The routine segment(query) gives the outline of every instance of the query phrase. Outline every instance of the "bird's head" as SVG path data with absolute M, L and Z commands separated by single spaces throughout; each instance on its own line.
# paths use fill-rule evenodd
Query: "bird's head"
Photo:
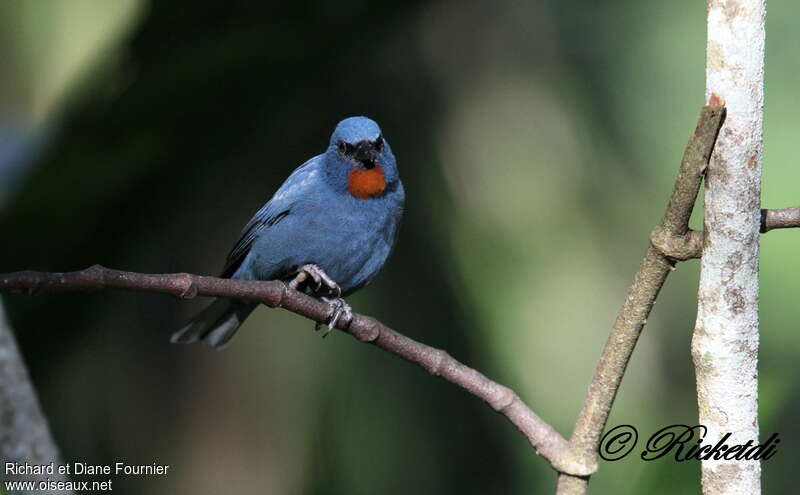
M 344 186 L 351 195 L 360 199 L 365 199 L 382 195 L 388 185 L 397 180 L 397 172 L 394 157 L 377 123 L 366 117 L 351 117 L 341 121 L 334 130 L 327 153 L 330 160 L 330 175 Z

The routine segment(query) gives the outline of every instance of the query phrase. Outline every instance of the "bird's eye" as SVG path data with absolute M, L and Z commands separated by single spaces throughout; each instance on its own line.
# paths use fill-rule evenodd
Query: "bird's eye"
M 339 152 L 347 156 L 352 155 L 355 151 L 356 147 L 350 143 L 343 141 L 338 141 L 337 145 Z
M 377 151 L 382 151 L 384 145 L 384 141 L 382 137 L 382 135 L 379 135 L 377 139 L 374 142 L 374 146 Z

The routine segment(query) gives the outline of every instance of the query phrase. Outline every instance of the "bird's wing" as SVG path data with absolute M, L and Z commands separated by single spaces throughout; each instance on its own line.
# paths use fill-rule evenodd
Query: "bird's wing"
M 263 233 L 265 229 L 276 224 L 290 213 L 293 205 L 302 198 L 305 192 L 320 172 L 319 167 L 322 155 L 318 155 L 294 170 L 274 195 L 254 216 L 241 231 L 240 237 L 227 257 L 225 267 L 221 276 L 225 278 L 231 277 L 239 267 L 257 238 Z

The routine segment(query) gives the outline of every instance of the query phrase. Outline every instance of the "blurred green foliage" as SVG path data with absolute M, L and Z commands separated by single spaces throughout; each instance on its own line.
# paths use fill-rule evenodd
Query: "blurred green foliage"
M 378 120 L 396 152 L 409 199 L 398 249 L 377 282 L 351 300 L 355 308 L 458 358 L 513 388 L 543 417 L 568 436 L 613 319 L 667 199 L 682 151 L 703 99 L 705 6 L 697 2 L 620 1 L 464 2 L 272 2 L 238 1 L 102 2 L 97 0 L 30 2 L 16 0 L 0 5 L 0 54 L 6 62 L 0 80 L 0 120 L 16 119 L 42 143 L 0 206 L 0 272 L 21 269 L 70 270 L 96 263 L 135 271 L 217 273 L 239 229 L 296 165 L 324 149 L 334 124 L 347 115 L 366 114 Z M 285 312 L 260 309 L 225 352 L 167 345 L 167 334 L 201 306 L 154 295 L 103 293 L 4 298 L 57 438 L 67 459 L 96 463 L 156 461 L 174 466 L 166 478 L 127 478 L 114 484 L 114 493 L 548 493 L 555 475 L 506 421 L 472 397 L 395 358 L 336 334 L 322 342 L 311 331 L 312 323 Z M 630 366 L 609 424 L 631 423 L 646 433 L 674 423 L 697 423 L 690 347 L 698 264 L 689 261 L 668 280 Z M 800 233 L 778 231 L 763 237 L 761 391 L 762 433 L 780 432 L 781 450 L 763 466 L 766 492 L 790 492 L 800 397 L 792 385 L 794 359 L 800 347 L 795 299 L 800 283 L 792 264 Z M 800 203 L 791 137 L 798 132 L 793 95 L 800 76 L 794 3 L 773 4 L 768 18 L 764 206 L 783 207 Z M 667 460 L 647 463 L 632 458 L 602 465 L 591 484 L 593 493 L 696 493 L 699 466 Z

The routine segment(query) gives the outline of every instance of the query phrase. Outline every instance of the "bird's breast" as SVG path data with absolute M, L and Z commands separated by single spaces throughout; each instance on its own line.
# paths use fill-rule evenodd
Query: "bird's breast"
M 354 168 L 349 172 L 347 189 L 349 194 L 354 197 L 360 199 L 369 199 L 381 195 L 386 188 L 386 182 L 384 174 L 379 164 L 374 167 L 367 170 Z

